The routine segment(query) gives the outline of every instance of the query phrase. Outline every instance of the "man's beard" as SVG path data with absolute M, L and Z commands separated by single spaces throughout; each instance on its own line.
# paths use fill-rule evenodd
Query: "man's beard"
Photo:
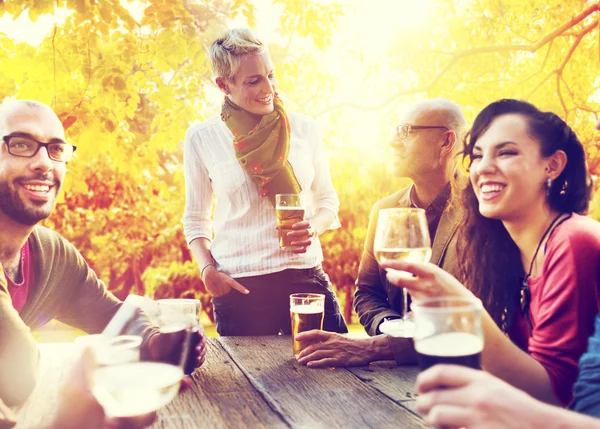
M 54 201 L 44 202 L 37 207 L 33 201 L 28 206 L 19 196 L 16 190 L 11 191 L 8 182 L 0 182 L 0 210 L 17 223 L 27 226 L 33 226 L 50 215 L 54 207 Z M 60 185 L 58 181 L 54 180 L 54 186 L 50 192 L 56 192 Z

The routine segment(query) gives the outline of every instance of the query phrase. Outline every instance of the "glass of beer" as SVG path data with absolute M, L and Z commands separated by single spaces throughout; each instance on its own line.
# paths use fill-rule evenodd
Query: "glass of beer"
M 418 358 L 421 372 L 436 364 L 453 364 L 466 366 L 477 369 L 481 369 L 481 355 L 484 344 L 481 322 L 482 302 L 476 298 L 440 297 L 417 301 L 413 305 L 415 324 L 414 343 Z
M 431 256 L 431 243 L 426 215 L 424 209 L 412 208 L 392 208 L 379 210 L 378 218 L 374 240 L 374 255 L 379 264 L 389 261 L 400 260 L 423 263 L 428 262 Z M 408 303 L 408 292 L 403 287 L 403 298 L 402 319 L 394 320 L 394 330 L 402 337 L 413 337 L 414 325 L 411 314 L 407 311 Z
M 139 362 L 139 350 L 141 342 L 141 337 L 132 337 L 138 339 L 133 341 L 130 336 L 117 336 L 98 342 L 91 347 L 96 363 L 95 367 L 92 373 L 90 386 L 92 393 L 103 408 L 106 415 L 110 417 L 131 417 L 145 415 L 158 409 L 170 402 L 177 394 L 183 374 L 181 367 L 157 362 Z
M 297 293 L 290 295 L 290 312 L 292 328 L 293 352 L 293 356 L 297 357 L 301 351 L 306 345 L 294 339 L 298 333 L 316 329 L 323 329 L 325 301 L 325 295 L 321 294 L 307 293 Z
M 305 211 L 304 196 L 303 194 L 276 194 L 276 210 L 277 224 L 279 228 L 279 245 L 282 250 L 290 250 L 295 248 L 290 244 L 296 239 L 293 237 L 288 237 L 286 234 L 292 230 L 292 225 L 296 223 L 304 220 Z
M 201 307 L 200 301 L 196 299 L 162 299 L 157 301 L 159 310 L 159 326 L 161 347 L 165 354 L 162 360 L 173 365 L 181 365 L 186 375 L 192 374 L 195 370 L 197 357 L 196 349 L 200 340 L 198 333 L 202 328 L 199 321 L 199 315 Z M 187 350 L 185 354 L 182 354 L 185 345 Z M 186 347 L 186 339 L 189 339 L 189 343 Z

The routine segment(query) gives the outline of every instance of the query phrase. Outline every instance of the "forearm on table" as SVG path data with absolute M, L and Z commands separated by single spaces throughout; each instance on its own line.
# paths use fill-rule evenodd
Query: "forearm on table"
M 386 360 L 394 360 L 394 355 L 392 351 L 392 347 L 389 340 L 389 337 L 385 335 L 379 335 L 374 337 L 369 338 L 370 346 L 369 348 L 371 353 L 372 358 L 371 361 Z
M 582 414 L 552 405 L 537 403 L 541 406 L 539 406 L 532 410 L 534 417 L 533 421 L 537 423 L 537 427 L 549 429 L 568 429 L 575 428 L 600 429 L 600 419 L 595 418 Z
M 11 407 L 23 404 L 33 390 L 37 381 L 39 354 L 36 342 L 28 326 L 26 326 L 13 306 L 8 293 L 5 289 L 0 288 L 0 336 L 2 340 L 0 346 L 0 398 L 6 405 Z
M 485 370 L 533 396 L 534 398 L 553 405 L 559 405 L 559 401 L 553 391 L 549 374 L 543 366 L 532 357 L 520 349 L 507 337 L 502 333 L 488 313 L 484 312 L 482 320 L 485 342 L 482 358 L 482 365 Z

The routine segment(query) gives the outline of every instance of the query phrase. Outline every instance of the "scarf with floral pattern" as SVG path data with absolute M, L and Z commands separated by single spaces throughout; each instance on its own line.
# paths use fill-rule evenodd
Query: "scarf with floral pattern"
M 301 192 L 301 187 L 288 160 L 290 145 L 291 130 L 288 118 L 280 98 L 276 93 L 273 100 L 274 106 L 274 111 L 261 117 L 245 110 L 233 103 L 229 98 L 225 97 L 221 118 L 235 137 L 233 143 L 236 156 L 241 165 L 258 186 L 260 195 L 268 197 L 275 208 L 275 194 L 297 194 Z

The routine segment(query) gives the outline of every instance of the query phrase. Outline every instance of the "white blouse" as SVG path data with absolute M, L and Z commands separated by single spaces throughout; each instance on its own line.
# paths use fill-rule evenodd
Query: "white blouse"
M 268 198 L 259 195 L 258 186 L 238 163 L 233 146 L 234 137 L 220 117 L 216 116 L 194 125 L 187 131 L 184 143 L 184 161 L 186 204 L 183 220 L 184 232 L 188 243 L 197 238 L 206 238 L 212 241 L 210 250 L 219 270 L 233 277 L 253 276 L 281 271 L 290 268 L 312 268 L 324 260 L 320 243 L 317 238 L 303 255 L 279 249 L 279 243 L 275 210 Z M 310 219 L 317 210 L 323 208 L 330 210 L 337 216 L 330 230 L 340 227 L 337 217 L 339 200 L 331 180 L 328 162 L 316 123 L 313 119 L 304 115 L 288 113 L 291 127 L 290 151 L 288 159 L 303 191 L 308 193 L 305 219 Z

